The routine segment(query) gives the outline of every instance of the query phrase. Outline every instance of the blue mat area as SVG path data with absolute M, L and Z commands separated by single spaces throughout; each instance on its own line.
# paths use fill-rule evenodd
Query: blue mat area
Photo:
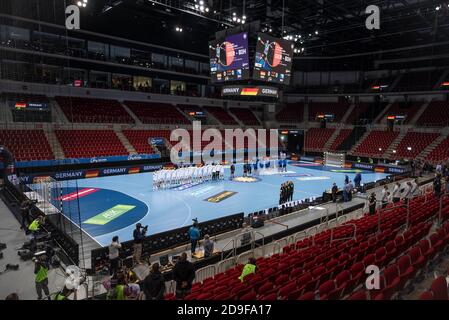
M 78 191 L 85 190 L 89 191 L 78 199 L 69 197 L 63 201 L 67 215 L 72 221 L 78 225 L 80 220 L 82 228 L 103 246 L 108 245 L 114 235 L 118 235 L 121 241 L 131 240 L 135 223 L 139 222 L 143 225 L 149 225 L 149 235 L 191 224 L 193 218 L 203 221 L 241 212 L 246 214 L 277 205 L 279 200 L 279 191 L 281 183 L 291 180 L 295 183 L 294 200 L 299 200 L 311 197 L 321 196 L 324 190 L 331 188 L 333 181 L 342 188 L 345 174 L 352 180 L 357 172 L 362 172 L 362 183 L 383 179 L 387 174 L 348 169 L 328 168 L 307 163 L 293 162 L 287 166 L 287 173 L 259 176 L 255 183 L 229 181 L 229 168 L 225 169 L 225 180 L 216 182 L 209 182 L 182 190 L 170 190 L 152 191 L 152 173 L 137 174 L 77 180 Z M 63 195 L 69 195 L 76 190 L 72 187 L 63 189 Z M 236 176 L 241 176 L 243 172 L 242 165 L 236 165 Z M 78 218 L 78 205 L 81 216 Z M 88 190 L 95 187 L 95 191 Z

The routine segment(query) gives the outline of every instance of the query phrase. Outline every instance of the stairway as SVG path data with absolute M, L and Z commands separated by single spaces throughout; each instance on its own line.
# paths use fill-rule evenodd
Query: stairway
M 359 138 L 356 142 L 355 140 L 354 144 L 348 149 L 345 150 L 351 150 L 347 153 L 350 154 L 352 154 L 357 147 L 364 141 L 369 134 L 371 130 L 367 131 L 365 126 L 361 127 L 355 127 L 353 131 L 350 136 L 346 139 L 338 149 L 340 150 L 343 145 L 350 139 L 354 139 L 353 134 L 355 135 L 355 131 L 357 128 L 358 132 Z M 365 129 L 364 133 L 363 130 L 364 129 Z M 359 129 L 362 128 L 364 128 L 363 129 Z
M 115 132 L 118 138 L 121 142 L 129 154 L 132 155 L 138 154 L 134 147 L 131 144 L 122 131 L 117 128 L 114 128 L 114 132 Z M 153 149 L 154 151 L 154 148 Z
M 387 115 L 390 108 L 393 105 L 394 101 L 387 105 L 383 111 L 384 112 L 379 113 L 379 115 L 374 119 L 373 124 L 377 123 L 381 123 L 386 124 L 387 122 L 387 120 L 386 115 Z
M 346 123 L 347 120 L 350 115 L 353 111 L 355 107 L 355 105 L 353 102 L 349 107 L 346 113 L 345 113 L 340 121 L 340 123 Z
M 392 92 L 395 88 L 404 75 L 405 74 L 399 74 L 395 79 L 391 85 L 388 89 L 389 92 Z
M 324 151 L 328 151 L 336 139 L 340 132 L 342 128 L 343 127 L 339 127 L 335 129 L 333 133 L 329 139 L 325 144 L 323 148 Z
M 230 110 L 226 110 L 227 113 L 236 121 L 239 126 L 243 128 L 243 127 L 247 127 L 246 126 L 243 122 L 241 122 L 239 118 L 233 114 Z
M 176 105 L 175 106 L 176 110 L 180 113 L 188 120 L 192 123 L 193 121 L 197 121 L 196 119 L 190 116 L 186 113 L 180 108 Z
M 122 102 L 121 103 L 122 107 L 125 109 L 127 113 L 131 116 L 134 121 L 136 125 L 138 125 L 142 124 L 142 123 L 138 117 Z
M 51 99 L 53 100 L 50 100 L 50 104 L 52 113 L 52 119 L 53 123 L 65 124 L 70 123 L 70 122 L 62 110 L 56 100 Z
M 432 101 L 430 101 L 423 103 L 423 104 L 420 108 L 416 113 L 412 119 L 407 124 L 411 125 L 415 125 L 418 120 L 425 111 L 428 106 L 431 102 Z
M 336 149 L 339 151 L 345 151 L 352 150 L 356 143 L 360 141 L 361 141 L 361 137 L 366 133 L 366 126 L 355 126 L 350 134 Z
M 57 159 L 64 159 L 65 155 L 59 141 L 56 136 L 53 130 L 51 128 L 47 130 L 44 130 L 44 132 L 54 155 L 56 160 Z
M 426 159 L 427 156 L 447 137 L 447 132 L 446 134 L 442 133 L 441 135 L 437 137 L 434 141 L 425 148 L 416 158 L 422 160 Z
M 208 125 L 214 125 L 218 126 L 222 125 L 220 121 L 216 118 L 215 117 L 212 113 L 209 112 L 205 109 L 203 109 L 205 113 Z
M 401 130 L 399 134 L 396 138 L 390 145 L 387 150 L 383 153 L 383 158 L 386 159 L 390 159 L 393 153 L 393 150 L 396 150 L 398 146 L 403 139 L 407 133 L 407 130 Z

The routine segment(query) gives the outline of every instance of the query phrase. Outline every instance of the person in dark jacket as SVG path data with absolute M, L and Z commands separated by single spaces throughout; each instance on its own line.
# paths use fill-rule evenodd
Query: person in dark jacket
M 151 270 L 147 277 L 144 280 L 143 285 L 143 289 L 145 294 L 146 300 L 163 300 L 164 296 L 165 288 L 165 282 L 162 274 L 160 271 L 158 263 L 154 263 L 151 268 Z
M 369 213 L 370 215 L 374 215 L 376 210 L 376 194 L 373 192 L 369 198 Z
M 333 183 L 332 190 L 331 188 L 332 196 L 332 201 L 335 203 L 337 200 L 337 196 L 338 188 L 336 184 L 337 183 Z
M 176 283 L 176 298 L 181 299 L 186 295 L 190 293 L 193 281 L 195 277 L 195 273 L 194 268 L 192 263 L 187 260 L 187 253 L 182 253 L 180 258 L 173 269 L 173 278 Z
M 435 176 L 433 183 L 434 193 L 436 197 L 440 197 L 441 193 L 442 184 L 441 183 L 441 176 L 438 172 Z

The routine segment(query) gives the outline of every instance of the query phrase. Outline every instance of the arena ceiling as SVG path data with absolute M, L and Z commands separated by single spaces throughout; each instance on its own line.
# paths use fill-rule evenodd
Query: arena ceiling
M 258 21 L 263 31 L 274 35 L 295 38 L 297 47 L 305 50 L 298 55 L 309 56 L 332 56 L 375 51 L 440 42 L 449 41 L 449 2 L 420 0 L 245 0 L 103 0 L 89 0 L 87 7 L 82 9 L 82 28 L 103 33 L 170 46 L 207 54 L 206 42 L 213 38 L 216 31 L 242 24 L 232 20 L 234 12 L 236 17 L 248 23 Z M 63 23 L 63 18 L 56 13 L 64 3 L 77 2 L 77 0 L 49 0 L 44 2 L 36 0 L 4 0 L 11 5 L 2 6 L 16 15 L 38 15 L 41 20 Z M 366 30 L 365 23 L 367 16 L 365 10 L 368 5 L 377 5 L 380 9 L 380 30 Z M 175 27 L 182 27 L 183 32 L 177 32 Z

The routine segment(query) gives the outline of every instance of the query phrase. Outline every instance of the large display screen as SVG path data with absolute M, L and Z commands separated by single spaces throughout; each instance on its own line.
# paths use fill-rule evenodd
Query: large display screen
M 292 64 L 293 50 L 294 46 L 291 42 L 284 40 L 275 38 L 259 32 L 257 39 L 254 72 L 254 79 L 274 83 L 289 84 L 292 71 L 291 72 Z
M 239 80 L 244 80 L 249 78 L 248 40 L 248 35 L 246 32 L 229 36 L 222 40 L 216 40 L 209 43 L 211 77 L 213 82 L 221 82 Z

